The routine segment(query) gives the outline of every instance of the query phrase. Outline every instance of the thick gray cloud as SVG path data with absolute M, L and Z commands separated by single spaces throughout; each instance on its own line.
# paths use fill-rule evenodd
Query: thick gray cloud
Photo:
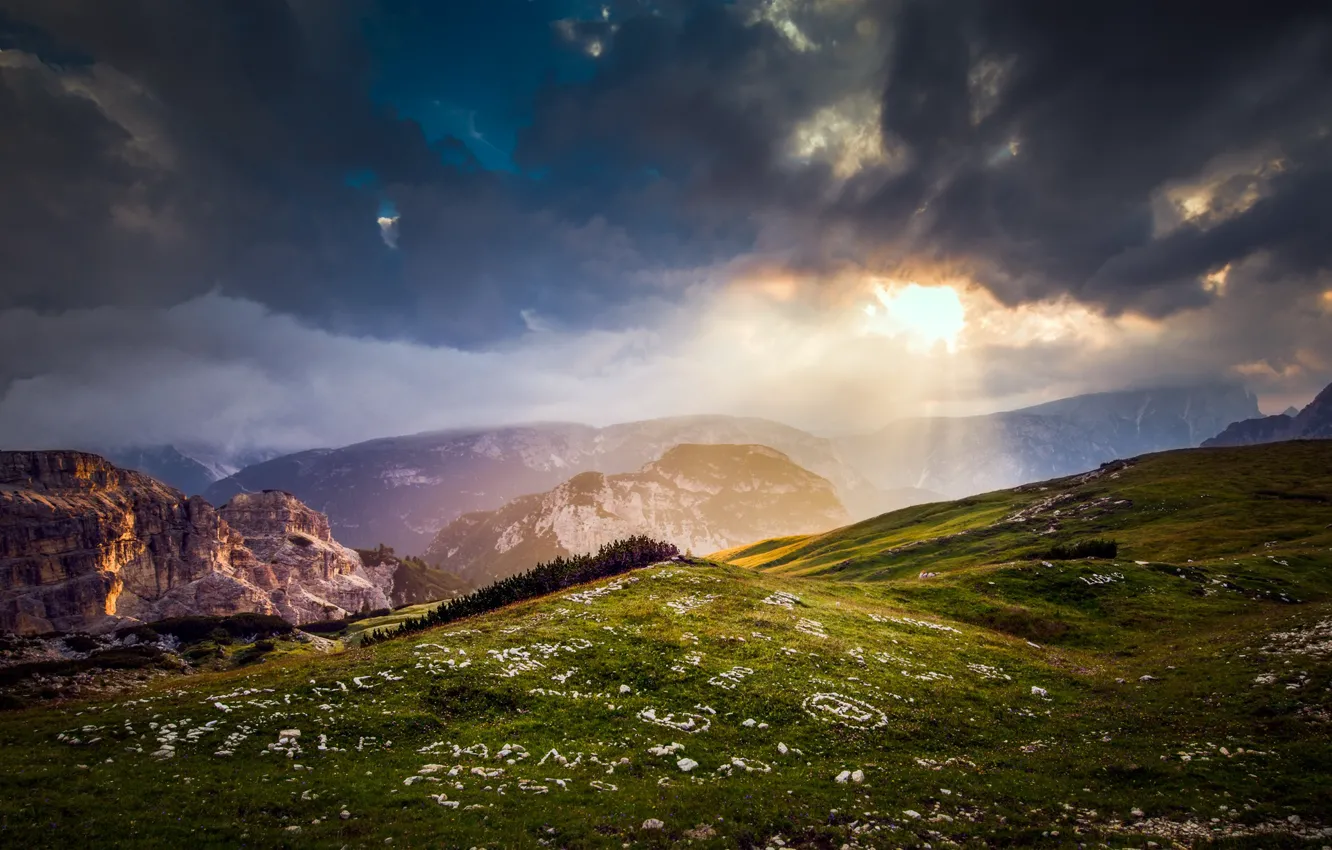
M 790 262 L 825 266 L 849 260 L 886 267 L 941 263 L 962 265 L 1009 304 L 1067 293 L 1112 311 L 1131 309 L 1161 316 L 1208 301 L 1199 279 L 1258 250 L 1277 255 L 1287 271 L 1308 273 L 1326 266 L 1332 231 L 1332 197 L 1320 188 L 1332 169 L 1332 10 L 1324 2 L 1194 3 L 906 2 L 751 4 L 751 9 L 807 11 L 781 19 L 785 26 L 749 26 L 744 15 L 710 7 L 686 18 L 655 17 L 625 26 L 608 44 L 603 71 L 591 82 L 549 90 L 522 151 L 531 163 L 576 159 L 592 149 L 620 159 L 621 167 L 656 167 L 688 186 L 687 201 L 736 215 L 748 209 L 781 221 L 783 253 Z M 821 110 L 868 87 L 877 101 L 885 156 L 853 176 L 837 175 L 825 160 L 794 168 L 789 141 Z M 1224 221 L 1200 216 L 1163 237 L 1153 215 L 1163 189 L 1206 178 L 1218 158 L 1261 151 L 1282 165 L 1279 176 L 1231 173 L 1209 200 L 1216 205 L 1261 183 L 1261 199 L 1227 211 Z
M 858 351 L 871 378 L 886 353 L 874 339 L 822 350 L 824 336 L 864 303 L 870 277 L 972 281 L 1007 307 L 1061 303 L 1095 321 L 1146 315 L 1155 335 L 1122 334 L 1112 351 L 1074 335 L 978 341 L 988 358 L 968 366 L 967 391 L 990 400 L 1222 374 L 1241 375 L 1266 391 L 1299 393 L 1327 379 L 1332 206 L 1332 9 L 1324 2 L 1055 2 L 1051 0 L 782 0 L 619 2 L 549 27 L 552 43 L 595 62 L 589 74 L 554 76 L 538 93 L 513 155 L 520 173 L 486 171 L 458 138 L 435 141 L 375 96 L 378 60 L 363 32 L 407 14 L 397 0 L 173 2 L 169 0 L 0 0 L 0 323 L 13 330 L 0 363 L 0 438 L 27 439 L 79 421 L 80 397 L 118 441 L 130 439 L 169 392 L 197 382 L 203 398 L 237 403 L 235 417 L 209 403 L 179 405 L 143 435 L 165 440 L 207 423 L 219 441 L 289 447 L 446 424 L 553 415 L 584 419 L 741 407 L 821 427 L 904 413 L 931 400 L 924 388 L 856 412 L 834 402 L 868 391 L 847 351 Z M 696 326 L 723 327 L 731 289 L 765 277 L 794 283 L 771 317 L 788 348 L 806 333 L 824 366 L 786 361 L 789 405 L 719 378 L 692 392 L 722 354 Z M 395 423 L 334 416 L 335 401 L 310 389 L 338 383 L 328 363 L 362 377 L 345 385 L 408 413 Z M 374 381 L 358 362 L 411 375 L 456 400 L 447 417 L 413 399 L 413 382 Z M 388 240 L 376 223 L 386 202 L 398 216 Z M 162 393 L 123 385 L 139 368 Z M 37 325 L 60 345 L 19 332 Z

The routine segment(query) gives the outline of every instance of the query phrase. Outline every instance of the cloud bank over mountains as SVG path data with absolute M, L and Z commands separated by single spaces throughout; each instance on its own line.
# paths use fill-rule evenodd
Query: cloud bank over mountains
M 1225 376 L 1243 379 L 1281 407 L 1306 400 L 1332 373 L 1332 13 L 1324 3 L 1207 4 L 802 0 L 582 3 L 509 0 L 479 4 L 201 2 L 0 0 L 0 268 L 0 443 L 184 440 L 297 448 L 435 427 L 556 418 L 597 422 L 706 411 L 770 416 L 815 429 L 853 429 L 924 411 L 967 412 L 1087 390 Z M 934 316 L 893 317 L 894 298 L 910 284 L 951 287 L 964 318 L 950 336 Z M 498 53 L 476 53 L 477 33 L 493 34 Z

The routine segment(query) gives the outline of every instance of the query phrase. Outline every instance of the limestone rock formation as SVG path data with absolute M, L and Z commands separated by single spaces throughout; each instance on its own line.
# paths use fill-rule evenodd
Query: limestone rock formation
M 290 494 L 278 490 L 252 494 L 239 494 L 218 510 L 222 519 L 240 534 L 252 559 L 247 566 L 258 584 L 271 590 L 270 597 L 279 615 L 295 624 L 343 616 L 349 612 L 388 607 L 394 569 L 389 566 L 365 567 L 357 553 L 333 540 L 326 516 L 306 506 Z
M 625 536 L 645 534 L 701 554 L 768 537 L 822 531 L 848 523 L 848 515 L 831 482 L 799 466 L 776 449 L 757 445 L 685 445 L 676 446 L 638 472 L 612 475 L 595 472 L 580 473 L 549 492 L 521 497 L 497 510 L 464 515 L 439 532 L 424 558 L 478 586 L 558 556 L 595 551 L 600 545 Z
M 23 633 L 107 629 L 129 618 L 145 621 L 192 614 L 223 615 L 248 611 L 279 614 L 296 623 L 344 615 L 350 609 L 385 607 L 391 578 L 361 565 L 358 556 L 332 541 L 325 518 L 285 494 L 258 494 L 218 511 L 200 497 L 185 498 L 183 494 L 142 474 L 117 468 L 99 456 L 80 452 L 46 451 L 38 452 L 0 452 L 0 629 Z

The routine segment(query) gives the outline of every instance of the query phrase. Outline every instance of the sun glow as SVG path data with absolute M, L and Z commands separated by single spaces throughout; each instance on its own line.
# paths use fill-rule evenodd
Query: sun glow
M 879 304 L 868 305 L 866 311 L 874 331 L 892 337 L 904 336 L 913 347 L 928 350 L 942 343 L 950 353 L 957 351 L 958 337 L 966 326 L 966 312 L 958 293 L 952 286 L 923 286 L 916 283 L 901 285 L 876 285 L 875 294 Z

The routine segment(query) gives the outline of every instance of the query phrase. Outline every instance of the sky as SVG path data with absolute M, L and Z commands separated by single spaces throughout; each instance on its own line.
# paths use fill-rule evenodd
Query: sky
M 559 419 L 599 424 L 665 415 L 719 413 L 764 416 L 823 433 L 869 430 L 901 416 L 986 412 L 1083 392 L 1220 380 L 1244 381 L 1270 413 L 1306 401 L 1332 379 L 1332 7 L 1325 2 L 963 0 L 197 0 L 0 0 L 0 443 L 4 448 L 179 443 L 290 450 L 438 428 Z

